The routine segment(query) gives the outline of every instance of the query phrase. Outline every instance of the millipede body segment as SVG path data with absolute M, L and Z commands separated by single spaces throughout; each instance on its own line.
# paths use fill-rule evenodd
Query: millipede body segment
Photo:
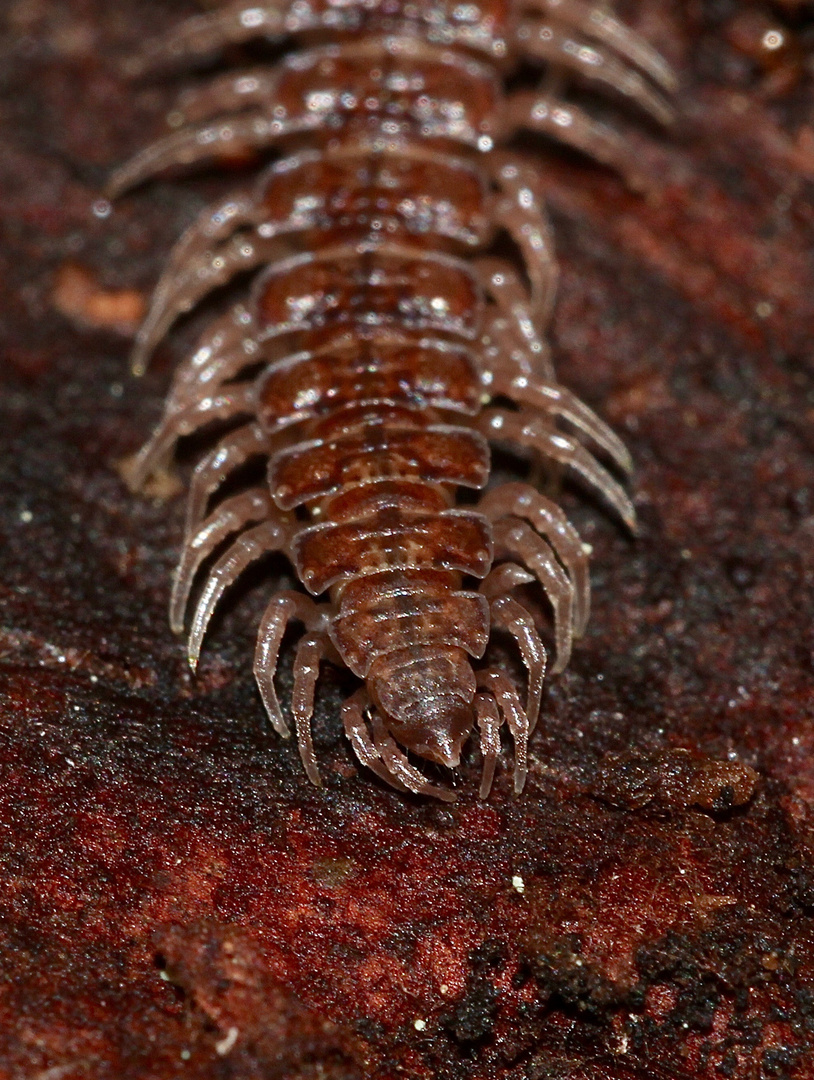
M 467 739 L 477 729 L 483 758 L 481 797 L 491 789 L 504 721 L 514 739 L 514 789 L 525 786 L 528 738 L 537 721 L 548 660 L 540 609 L 527 599 L 538 586 L 550 615 L 554 674 L 564 668 L 589 615 L 588 553 L 556 502 L 525 481 L 489 488 L 491 442 L 592 488 L 634 530 L 634 507 L 616 475 L 630 469 L 628 453 L 610 428 L 556 380 L 545 339 L 558 280 L 538 169 L 516 149 L 523 132 L 540 132 L 619 170 L 634 185 L 642 181 L 620 136 L 561 95 L 572 79 L 625 99 L 663 124 L 672 119 L 673 74 L 660 56 L 603 8 L 575 0 L 282 0 L 278 5 L 230 5 L 191 20 L 147 52 L 143 65 L 207 57 L 223 47 L 265 37 L 289 50 L 269 65 L 216 77 L 183 95 L 170 116 L 174 131 L 123 166 L 110 181 L 113 196 L 166 168 L 264 149 L 275 156 L 253 189 L 208 208 L 175 245 L 139 335 L 133 363 L 138 372 L 175 320 L 242 271 L 256 271 L 246 298 L 217 320 L 175 374 L 162 421 L 135 461 L 131 481 L 137 489 L 172 456 L 178 440 L 218 420 L 221 439 L 196 467 L 191 481 L 186 536 L 172 591 L 171 624 L 182 633 L 195 584 L 203 582 L 192 609 L 188 653 L 195 668 L 208 622 L 222 595 L 250 563 L 272 550 L 287 554 L 305 590 L 272 595 L 259 629 L 254 671 L 271 723 L 284 737 L 289 731 L 274 688 L 279 648 L 289 622 L 305 627 L 296 651 L 292 706 L 300 752 L 309 779 L 320 782 L 310 729 L 316 680 L 323 659 L 347 666 L 362 683 L 341 709 L 345 731 L 359 761 L 397 789 L 451 799 L 453 793 L 427 779 L 417 758 L 455 768 Z M 529 675 L 526 701 L 505 673 L 481 661 L 495 628 L 514 637 Z M 226 480 L 253 458 L 267 462 L 267 482 L 219 497 Z M 522 68 L 539 74 L 514 89 L 507 78 Z M 486 493 L 460 506 L 460 489 Z

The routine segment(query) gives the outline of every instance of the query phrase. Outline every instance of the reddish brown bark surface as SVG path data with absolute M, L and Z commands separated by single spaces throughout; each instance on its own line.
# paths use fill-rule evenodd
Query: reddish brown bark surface
M 127 197 L 107 219 L 93 213 L 107 171 L 159 131 L 173 82 L 129 86 L 121 59 L 192 8 L 183 3 L 7 0 L 0 57 L 2 103 L 0 317 L 3 340 L 0 514 L 0 1077 L 265 1078 L 516 1080 L 814 1076 L 814 389 L 810 360 L 814 314 L 814 149 L 810 78 L 805 72 L 807 5 L 650 1 L 621 8 L 677 65 L 686 119 L 672 137 L 632 135 L 640 162 L 661 179 L 658 194 L 638 200 L 612 176 L 558 152 L 547 156 L 546 180 L 563 272 L 553 343 L 560 377 L 624 431 L 635 458 L 642 537 L 630 542 L 598 511 L 567 497 L 569 511 L 594 548 L 595 615 L 567 673 L 548 687 L 524 796 L 515 798 L 504 766 L 488 804 L 477 801 L 479 759 L 471 752 L 454 807 L 403 797 L 354 766 L 337 714 L 349 677 L 326 669 L 314 732 L 326 788 L 312 789 L 291 746 L 269 732 L 251 677 L 252 637 L 278 563 L 271 562 L 235 593 L 210 640 L 196 681 L 166 623 L 169 577 L 182 534 L 182 503 L 129 496 L 117 470 L 156 420 L 171 363 L 195 338 L 196 318 L 175 335 L 142 382 L 126 376 L 127 337 L 170 243 L 202 202 L 241 177 L 164 180 Z M 774 64 L 753 43 L 781 14 L 803 30 Z

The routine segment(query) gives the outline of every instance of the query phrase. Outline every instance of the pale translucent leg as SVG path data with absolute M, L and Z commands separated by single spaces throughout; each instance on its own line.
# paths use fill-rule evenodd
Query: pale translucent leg
M 563 24 L 572 27 L 609 47 L 648 75 L 669 94 L 677 89 L 677 78 L 664 58 L 644 38 L 616 19 L 605 7 L 577 0 L 527 0 L 526 8 L 535 9 Z
M 227 537 L 245 528 L 248 524 L 263 520 L 278 513 L 267 490 L 255 488 L 243 492 L 223 501 L 207 519 L 196 533 L 186 539 L 174 578 L 170 607 L 170 626 L 174 633 L 180 634 L 183 629 L 185 613 L 194 579 L 201 565 Z
M 492 257 L 485 257 L 474 260 L 473 265 L 485 291 L 496 306 L 505 323 L 491 319 L 488 324 L 490 333 L 495 329 L 499 340 L 501 332 L 516 333 L 518 341 L 528 358 L 523 366 L 524 371 L 555 381 L 555 376 L 548 348 L 540 335 L 541 331 L 532 312 L 528 293 L 517 273 L 508 261 Z M 522 361 L 518 355 L 517 361 L 520 365 Z
M 153 303 L 159 301 L 173 289 L 177 276 L 187 272 L 187 268 L 213 247 L 231 238 L 239 229 L 258 226 L 263 218 L 263 212 L 253 195 L 239 194 L 204 208 L 193 223 L 186 229 L 173 247 L 152 296 Z
M 214 420 L 228 421 L 255 411 L 254 388 L 253 384 L 239 384 L 211 398 L 204 398 L 182 410 L 164 415 L 161 422 L 149 440 L 137 455 L 133 467 L 131 483 L 134 490 L 139 490 L 153 473 L 168 461 L 178 440 L 189 435 Z
M 228 72 L 185 90 L 174 105 L 170 118 L 174 126 L 193 124 L 223 116 L 237 114 L 248 108 L 263 108 L 275 99 L 280 77 L 278 67 L 254 69 Z
M 497 199 L 495 211 L 496 223 L 503 226 L 514 240 L 522 254 L 532 287 L 530 301 L 531 311 L 539 329 L 547 326 L 553 309 L 559 274 L 550 227 L 533 170 L 519 161 L 507 161 L 502 154 L 495 162 L 494 179 L 504 197 Z
M 265 611 L 258 632 L 254 661 L 254 673 L 265 708 L 275 730 L 286 739 L 291 735 L 281 709 L 274 684 L 281 642 L 290 621 L 297 620 L 303 623 L 309 631 L 323 625 L 324 617 L 318 606 L 306 595 L 288 589 L 274 594 Z
M 575 149 L 619 173 L 629 187 L 636 192 L 643 192 L 653 187 L 653 180 L 638 168 L 634 153 L 629 145 L 615 130 L 592 117 L 578 106 L 561 101 L 548 95 L 529 91 L 520 91 L 509 96 L 506 107 L 506 124 L 510 133 L 522 129 L 537 132 Z
M 492 317 L 487 323 L 488 346 L 482 352 L 483 367 L 482 380 L 488 394 L 505 396 L 517 403 L 533 405 L 548 413 L 561 417 L 595 440 L 625 472 L 632 470 L 632 462 L 625 446 L 612 430 L 586 405 L 572 393 L 558 384 L 550 362 L 543 373 L 537 361 L 545 347 L 534 332 L 534 323 L 525 304 L 523 286 L 502 261 L 493 259 L 478 260 L 478 269 L 493 298 L 498 302 L 503 319 Z M 525 351 L 537 341 L 540 348 L 535 352 Z
M 574 587 L 574 633 L 577 638 L 584 632 L 588 619 L 590 603 L 589 561 L 585 548 L 578 534 L 559 506 L 526 483 L 512 482 L 500 486 L 486 493 L 478 506 L 478 510 L 493 521 L 510 516 L 528 520 L 539 534 L 551 543 L 557 557 L 568 573 Z M 493 595 L 498 596 L 502 592 L 496 591 Z
M 517 564 L 504 562 L 494 567 L 480 584 L 478 591 L 490 600 L 505 595 L 515 588 L 534 581 L 534 577 Z M 485 516 L 490 517 L 489 511 L 485 510 Z
M 370 703 L 365 689 L 361 688 L 343 703 L 342 716 L 345 732 L 358 759 L 362 765 L 369 769 L 382 780 L 395 789 L 403 792 L 410 790 L 389 771 L 381 760 L 379 753 L 371 739 L 367 727 L 364 714 Z
M 632 461 L 626 447 L 610 427 L 573 393 L 560 385 L 530 376 L 524 372 L 517 374 L 508 363 L 503 368 L 497 363 L 493 366 L 490 388 L 493 394 L 507 397 L 515 403 L 535 407 L 548 414 L 562 418 L 589 437 L 610 456 L 616 465 L 625 472 L 632 471 Z
M 525 522 L 517 518 L 505 518 L 495 523 L 494 530 L 497 558 L 507 558 L 523 563 L 534 573 L 549 601 L 553 612 L 556 650 L 556 661 L 551 674 L 558 674 L 566 667 L 570 657 L 573 639 L 573 627 L 574 587 L 562 569 L 551 546 Z
M 487 400 L 490 396 L 496 370 L 508 365 L 514 373 L 521 372 L 541 380 L 555 379 L 551 358 L 546 346 L 544 355 L 531 353 L 526 339 L 514 318 L 508 319 L 491 303 L 487 308 L 479 354 L 481 379 Z
M 308 778 L 317 788 L 322 786 L 312 742 L 311 719 L 313 715 L 316 685 L 319 675 L 321 661 L 325 658 L 329 642 L 324 632 L 309 634 L 301 639 L 298 646 L 293 669 L 294 679 L 292 695 L 292 710 L 294 717 L 300 755 Z
M 239 44 L 261 37 L 276 37 L 285 33 L 284 20 L 287 4 L 267 4 L 253 5 L 244 1 L 187 19 L 165 36 L 149 42 L 140 56 L 128 66 L 130 74 L 137 75 L 154 67 L 194 58 L 205 57 L 231 44 Z
M 165 331 L 159 329 L 167 308 L 173 304 L 181 282 L 186 282 L 192 268 L 200 266 L 203 259 L 212 252 L 212 246 L 230 238 L 241 228 L 256 223 L 259 212 L 250 199 L 237 197 L 220 204 L 208 207 L 184 233 L 171 251 L 169 259 L 151 296 L 150 308 L 138 332 L 131 359 L 131 367 L 135 375 L 144 374 L 148 358 Z
M 487 691 L 494 699 L 513 737 L 515 749 L 514 790 L 518 795 L 524 788 L 528 770 L 528 751 L 529 723 L 514 686 L 505 674 L 494 669 L 488 668 L 477 672 L 478 686 Z
M 533 618 L 527 609 L 513 598 L 504 596 L 493 600 L 490 606 L 493 625 L 508 632 L 516 641 L 528 673 L 528 696 L 525 710 L 530 726 L 530 732 L 534 731 L 539 715 L 544 681 L 547 663 L 547 653 L 534 624 Z
M 490 440 L 535 450 L 546 457 L 567 467 L 603 497 L 619 516 L 632 533 L 636 534 L 636 516 L 635 509 L 625 491 L 604 467 L 580 444 L 573 439 L 558 432 L 542 419 L 524 412 L 515 413 L 494 409 L 482 411 L 476 427 Z
M 502 720 L 494 698 L 491 694 L 480 693 L 475 696 L 474 704 L 478 727 L 480 732 L 480 747 L 483 760 L 483 770 L 479 796 L 482 800 L 488 798 L 493 782 L 496 766 L 500 751 L 500 737 L 499 732 Z
M 457 800 L 454 793 L 430 783 L 407 759 L 388 732 L 380 716 L 375 711 L 372 716 L 373 735 L 375 747 L 389 772 L 411 791 L 420 795 L 427 795 L 446 802 L 453 802 Z
M 654 88 L 633 68 L 623 61 L 618 60 L 601 45 L 594 46 L 551 21 L 528 19 L 519 21 L 515 39 L 519 51 L 526 56 L 538 59 L 581 77 L 587 82 L 612 89 L 636 104 L 661 124 L 668 125 L 675 119 L 675 111 L 669 100 L 660 92 Z
M 231 473 L 251 459 L 268 453 L 269 437 L 258 425 L 246 425 L 231 432 L 204 458 L 197 465 L 192 476 L 188 493 L 186 523 L 186 540 L 190 537 L 204 516 L 210 497 L 226 480 Z
M 205 585 L 199 600 L 191 626 L 188 644 L 188 659 L 192 670 L 196 669 L 205 632 L 216 607 L 226 590 L 233 584 L 249 565 L 268 552 L 285 550 L 291 536 L 291 526 L 290 522 L 267 521 L 242 533 L 209 572 Z
M 249 366 L 259 363 L 262 357 L 260 347 L 254 339 L 241 336 L 239 329 L 235 329 L 232 342 L 224 339 L 223 348 L 208 362 L 203 362 L 195 376 L 190 374 L 190 368 L 182 372 L 180 365 L 165 403 L 165 412 L 169 414 L 183 411 L 191 407 L 200 397 L 217 395 L 224 391 L 225 384 L 234 380 Z M 192 357 L 185 362 L 191 364 Z
M 131 360 L 131 367 L 136 374 L 144 372 L 149 356 L 176 320 L 193 309 L 208 294 L 232 281 L 237 275 L 254 269 L 281 256 L 285 251 L 277 237 L 263 239 L 254 234 L 240 233 L 213 250 L 204 252 L 197 260 L 193 260 L 160 295 L 155 295 L 147 317 L 139 332 Z
M 286 135 L 318 126 L 321 117 L 305 117 L 289 122 L 271 119 L 263 112 L 258 111 L 235 117 L 225 117 L 175 132 L 155 142 L 136 155 L 112 174 L 107 186 L 107 197 L 114 198 L 167 168 L 178 166 L 190 166 L 217 156 L 267 148 Z

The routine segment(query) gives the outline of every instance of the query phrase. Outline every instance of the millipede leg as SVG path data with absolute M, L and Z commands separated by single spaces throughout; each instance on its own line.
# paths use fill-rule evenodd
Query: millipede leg
M 242 533 L 210 571 L 197 606 L 190 631 L 188 646 L 188 660 L 193 671 L 197 665 L 204 636 L 214 610 L 225 592 L 238 578 L 252 562 L 271 551 L 284 549 L 290 536 L 290 527 L 286 524 L 268 521 Z
M 482 580 L 478 591 L 491 600 L 498 597 L 507 595 L 514 588 L 533 582 L 535 578 L 523 568 L 515 563 L 504 562 L 494 566 L 487 576 Z
M 212 398 L 206 398 L 176 412 L 166 413 L 154 433 L 137 455 L 130 471 L 129 482 L 132 490 L 140 490 L 147 480 L 170 456 L 179 439 L 189 435 L 214 420 L 227 421 L 253 413 L 255 409 L 251 385 L 239 384 Z
M 507 99 L 507 122 L 511 130 L 523 129 L 538 132 L 562 144 L 577 150 L 618 173 L 632 191 L 643 192 L 653 187 L 653 181 L 640 171 L 630 147 L 616 131 L 592 117 L 578 106 L 553 98 L 546 94 L 520 90 Z
M 523 709 L 514 686 L 504 673 L 492 668 L 488 668 L 477 672 L 478 686 L 487 691 L 495 700 L 513 737 L 515 749 L 514 791 L 519 794 L 525 785 L 528 769 L 528 753 L 529 721 Z
M 359 761 L 387 784 L 399 791 L 410 790 L 385 767 L 369 734 L 365 720 L 364 711 L 370 704 L 366 690 L 362 688 L 345 701 L 342 707 L 342 716 L 345 732 Z
M 204 83 L 185 90 L 176 102 L 170 114 L 174 127 L 210 120 L 221 116 L 236 115 L 248 108 L 263 108 L 276 96 L 279 80 L 279 70 L 275 68 L 269 69 L 256 69 L 230 72 L 215 77 Z
M 254 227 L 259 224 L 262 214 L 255 198 L 244 194 L 239 194 L 205 207 L 194 221 L 184 232 L 172 248 L 166 265 L 153 293 L 153 302 L 161 298 L 172 286 L 178 273 L 187 273 L 190 262 L 197 261 L 205 252 L 229 239 L 241 228 Z
M 176 411 L 186 406 L 196 399 L 204 387 L 208 391 L 214 382 L 212 369 L 227 357 L 240 350 L 246 354 L 246 363 L 252 362 L 249 354 L 259 350 L 254 334 L 256 327 L 254 317 L 244 304 L 235 304 L 230 310 L 213 321 L 206 333 L 200 339 L 194 351 L 186 355 L 175 369 L 166 411 Z
M 516 271 L 507 260 L 491 257 L 480 257 L 474 265 L 484 289 L 508 324 L 517 334 L 518 338 L 529 358 L 526 370 L 553 381 L 555 377 L 548 347 L 542 338 L 531 308 L 530 297 Z
M 558 559 L 568 573 L 574 588 L 574 632 L 577 637 L 583 633 L 587 624 L 590 604 L 589 564 L 586 550 L 577 532 L 559 506 L 529 485 L 521 482 L 511 482 L 488 491 L 478 505 L 478 510 L 494 521 L 509 517 L 527 519 L 537 532 L 550 543 Z
M 627 493 L 606 469 L 577 441 L 552 428 L 550 421 L 535 414 L 494 409 L 482 411 L 476 426 L 488 439 L 535 450 L 544 456 L 569 468 L 604 498 L 620 517 L 632 533 L 636 533 L 636 513 Z
M 517 518 L 503 518 L 494 525 L 496 557 L 516 560 L 526 565 L 535 575 L 550 602 L 553 613 L 556 649 L 556 662 L 552 670 L 552 674 L 558 674 L 565 668 L 570 657 L 574 634 L 574 586 L 562 569 L 551 546 L 526 523 Z
M 203 563 L 227 537 L 242 530 L 250 523 L 264 520 L 277 512 L 266 489 L 254 488 L 240 493 L 222 502 L 194 535 L 186 540 L 174 579 L 170 607 L 170 625 L 175 634 L 183 631 L 184 615 L 195 576 Z
M 315 627 L 321 622 L 322 616 L 318 607 L 307 595 L 288 590 L 275 593 L 266 609 L 259 626 L 254 662 L 254 673 L 265 708 L 275 730 L 284 737 L 290 737 L 289 729 L 281 709 L 274 684 L 281 643 L 289 622 L 297 620 L 305 624 L 308 629 Z
M 549 222 L 530 168 L 517 160 L 506 160 L 501 154 L 494 173 L 495 181 L 503 195 L 496 203 L 496 221 L 504 227 L 522 252 L 528 275 L 532 285 L 531 306 L 538 329 L 548 324 L 553 309 L 559 273 Z
M 676 113 L 669 100 L 651 85 L 628 63 L 618 60 L 600 44 L 592 45 L 553 22 L 536 19 L 520 20 L 516 36 L 517 46 L 524 55 L 558 67 L 591 83 L 611 89 L 634 103 L 660 123 L 666 125 L 672 123 Z
M 130 66 L 130 74 L 138 75 L 154 67 L 190 58 L 205 57 L 228 45 L 240 44 L 260 37 L 276 37 L 282 32 L 285 4 L 270 4 L 254 5 L 242 0 L 217 10 L 190 18 L 168 34 L 152 42 Z
M 603 421 L 583 402 L 560 384 L 550 383 L 521 371 L 518 375 L 517 368 L 510 359 L 503 367 L 499 361 L 491 367 L 492 379 L 490 386 L 494 394 L 506 397 L 518 405 L 529 405 L 549 414 L 563 419 L 591 439 L 608 454 L 619 468 L 628 473 L 632 468 L 632 461 L 626 447 L 607 424 Z
M 269 441 L 266 432 L 256 424 L 247 424 L 231 432 L 204 458 L 197 465 L 193 473 L 188 494 L 185 530 L 186 539 L 190 537 L 204 516 L 210 497 L 227 479 L 231 473 L 253 458 L 267 454 Z
M 408 760 L 388 733 L 380 716 L 375 712 L 372 721 L 375 746 L 385 765 L 396 778 L 415 794 L 428 795 L 446 802 L 453 802 L 457 800 L 454 793 L 430 783 Z
M 191 166 L 220 155 L 244 153 L 248 150 L 260 150 L 268 147 L 293 130 L 290 125 L 268 119 L 265 112 L 258 111 L 235 117 L 224 117 L 177 131 L 155 142 L 136 155 L 112 174 L 107 186 L 107 196 L 113 199 L 167 168 L 178 166 Z
M 483 769 L 479 797 L 484 800 L 489 796 L 493 782 L 496 766 L 500 751 L 500 736 L 499 732 L 502 720 L 494 698 L 491 694 L 481 693 L 475 695 L 474 704 L 478 726 L 480 733 L 480 747 L 483 760 Z
M 528 698 L 525 710 L 531 732 L 535 728 L 539 714 L 547 661 L 547 654 L 530 614 L 526 608 L 517 601 L 510 597 L 503 596 L 492 600 L 490 607 L 493 625 L 508 632 L 516 640 L 528 673 Z
M 313 633 L 301 639 L 297 649 L 294 665 L 294 680 L 292 696 L 292 711 L 294 715 L 300 755 L 308 778 L 317 788 L 322 786 L 312 742 L 311 719 L 313 714 L 316 684 L 319 674 L 320 663 L 325 658 L 327 642 L 325 633 Z
M 209 293 L 227 284 L 239 274 L 254 269 L 284 253 L 278 238 L 264 240 L 250 234 L 239 234 L 212 250 L 208 250 L 192 261 L 181 275 L 154 297 L 148 316 L 139 332 L 131 361 L 131 367 L 135 373 L 143 373 L 149 356 L 176 320 L 193 309 Z
M 665 59 L 638 34 L 613 17 L 607 6 L 594 3 L 586 3 L 581 0 L 530 0 L 529 6 L 554 19 L 565 27 L 573 28 L 611 48 L 630 63 L 636 66 L 669 93 L 675 92 L 677 85 L 676 76 Z

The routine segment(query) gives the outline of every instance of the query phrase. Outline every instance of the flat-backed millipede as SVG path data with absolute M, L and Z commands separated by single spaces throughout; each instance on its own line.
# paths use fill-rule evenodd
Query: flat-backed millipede
M 282 0 L 277 4 L 232 4 L 192 19 L 147 51 L 141 66 L 210 57 L 222 48 L 265 38 L 287 52 L 267 65 L 218 76 L 183 94 L 170 116 L 175 130 L 118 170 L 110 182 L 111 198 L 166 168 L 268 149 L 276 155 L 253 189 L 205 209 L 173 249 L 136 342 L 133 365 L 138 372 L 176 319 L 242 271 L 257 270 L 248 297 L 219 318 L 175 374 L 162 421 L 132 466 L 135 490 L 172 457 L 178 440 L 218 420 L 226 432 L 193 471 L 183 552 L 171 592 L 171 628 L 182 633 L 193 586 L 208 563 L 189 631 L 188 660 L 195 669 L 209 619 L 224 593 L 249 564 L 271 550 L 286 553 L 305 590 L 273 594 L 260 625 L 253 671 L 272 724 L 283 737 L 290 733 L 274 688 L 278 651 L 289 622 L 305 626 L 295 656 L 292 707 L 302 762 L 313 784 L 321 783 L 309 728 L 321 661 L 343 664 L 364 683 L 341 708 L 345 732 L 359 761 L 395 788 L 451 800 L 452 792 L 427 780 L 415 758 L 455 767 L 475 726 L 483 756 L 481 798 L 491 790 L 504 721 L 514 739 L 516 792 L 526 783 L 528 740 L 538 718 L 547 660 L 539 614 L 517 587 L 538 585 L 552 615 L 553 673 L 562 671 L 589 615 L 588 551 L 554 500 L 521 480 L 490 488 L 475 505 L 456 506 L 459 488 L 487 489 L 492 442 L 536 461 L 538 469 L 563 470 L 598 493 L 632 531 L 635 508 L 611 470 L 628 472 L 631 459 L 619 439 L 588 407 L 557 382 L 545 338 L 558 280 L 537 162 L 521 156 L 517 135 L 539 132 L 637 180 L 632 153 L 618 134 L 560 95 L 569 80 L 621 97 L 665 125 L 673 118 L 674 76 L 661 56 L 603 7 L 573 0 Z M 505 671 L 472 663 L 482 659 L 494 627 L 514 637 L 529 675 L 526 706 Z M 269 481 L 217 500 L 220 486 L 249 459 L 267 459 Z

